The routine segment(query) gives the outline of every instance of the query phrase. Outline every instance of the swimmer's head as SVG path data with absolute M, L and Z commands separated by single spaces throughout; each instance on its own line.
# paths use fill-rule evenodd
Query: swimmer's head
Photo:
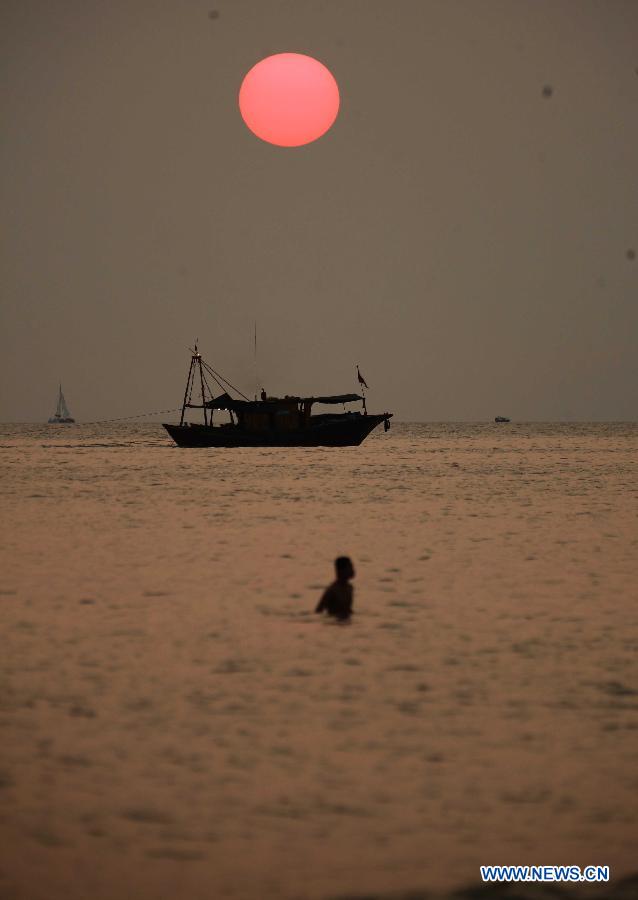
M 340 556 L 335 561 L 335 567 L 337 578 L 340 580 L 347 580 L 353 578 L 355 575 L 354 567 L 350 558 L 346 556 Z

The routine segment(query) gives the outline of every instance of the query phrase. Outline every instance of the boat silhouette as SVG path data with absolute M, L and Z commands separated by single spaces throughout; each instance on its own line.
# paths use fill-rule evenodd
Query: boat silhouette
M 195 346 L 191 359 L 179 424 L 162 423 L 165 429 L 179 447 L 265 447 L 358 446 L 381 422 L 387 430 L 393 413 L 367 414 L 365 394 L 348 394 L 305 397 L 293 396 L 277 397 L 267 396 L 262 388 L 261 399 L 250 400 L 204 361 Z M 312 414 L 314 404 L 343 405 L 344 413 L 331 412 Z M 188 409 L 202 409 L 203 423 L 189 423 L 184 420 Z M 217 411 L 228 412 L 229 422 L 215 424 L 212 419 Z M 362 411 L 345 411 L 345 404 L 362 402 Z M 222 391 L 215 397 L 209 383 L 209 377 Z M 240 395 L 240 400 L 232 396 L 229 390 Z
M 66 424 L 75 423 L 75 419 L 71 415 L 69 411 L 62 391 L 62 387 L 60 382 L 59 388 L 59 392 L 56 411 L 48 420 L 48 424 Z

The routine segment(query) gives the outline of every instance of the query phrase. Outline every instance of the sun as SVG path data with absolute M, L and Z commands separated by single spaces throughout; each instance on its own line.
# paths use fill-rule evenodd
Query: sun
M 280 147 L 297 147 L 313 142 L 326 133 L 333 124 L 338 114 L 340 101 L 338 84 L 327 67 L 312 57 L 297 53 L 281 53 L 264 58 L 250 69 L 243 80 L 239 93 L 239 108 L 245 124 L 260 139 Z

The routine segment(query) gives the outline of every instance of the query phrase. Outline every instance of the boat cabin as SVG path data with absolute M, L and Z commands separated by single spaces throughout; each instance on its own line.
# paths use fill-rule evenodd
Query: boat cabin
M 206 407 L 212 414 L 213 410 L 227 410 L 231 415 L 231 424 L 235 424 L 249 432 L 277 431 L 290 432 L 302 430 L 309 425 L 311 417 L 313 425 L 320 421 L 334 418 L 334 413 L 312 415 L 313 404 L 318 403 L 330 405 L 343 405 L 345 410 L 345 404 L 364 400 L 359 394 L 347 394 L 331 396 L 309 397 L 286 396 L 282 398 L 268 397 L 264 400 L 238 400 L 226 393 L 207 402 Z M 344 414 L 352 416 L 361 416 L 359 411 Z

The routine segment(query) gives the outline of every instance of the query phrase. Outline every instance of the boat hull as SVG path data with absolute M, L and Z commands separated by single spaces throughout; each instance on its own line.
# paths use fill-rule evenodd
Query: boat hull
M 310 423 L 307 428 L 293 431 L 249 431 L 236 425 L 207 426 L 196 424 L 180 425 L 162 424 L 168 433 L 179 447 L 282 447 L 357 446 L 361 444 L 374 428 L 385 421 L 389 421 L 390 413 L 380 415 L 354 416 L 343 419 L 314 424 Z
M 75 424 L 75 419 L 68 417 L 69 418 L 57 417 L 52 417 L 48 419 L 48 424 Z

